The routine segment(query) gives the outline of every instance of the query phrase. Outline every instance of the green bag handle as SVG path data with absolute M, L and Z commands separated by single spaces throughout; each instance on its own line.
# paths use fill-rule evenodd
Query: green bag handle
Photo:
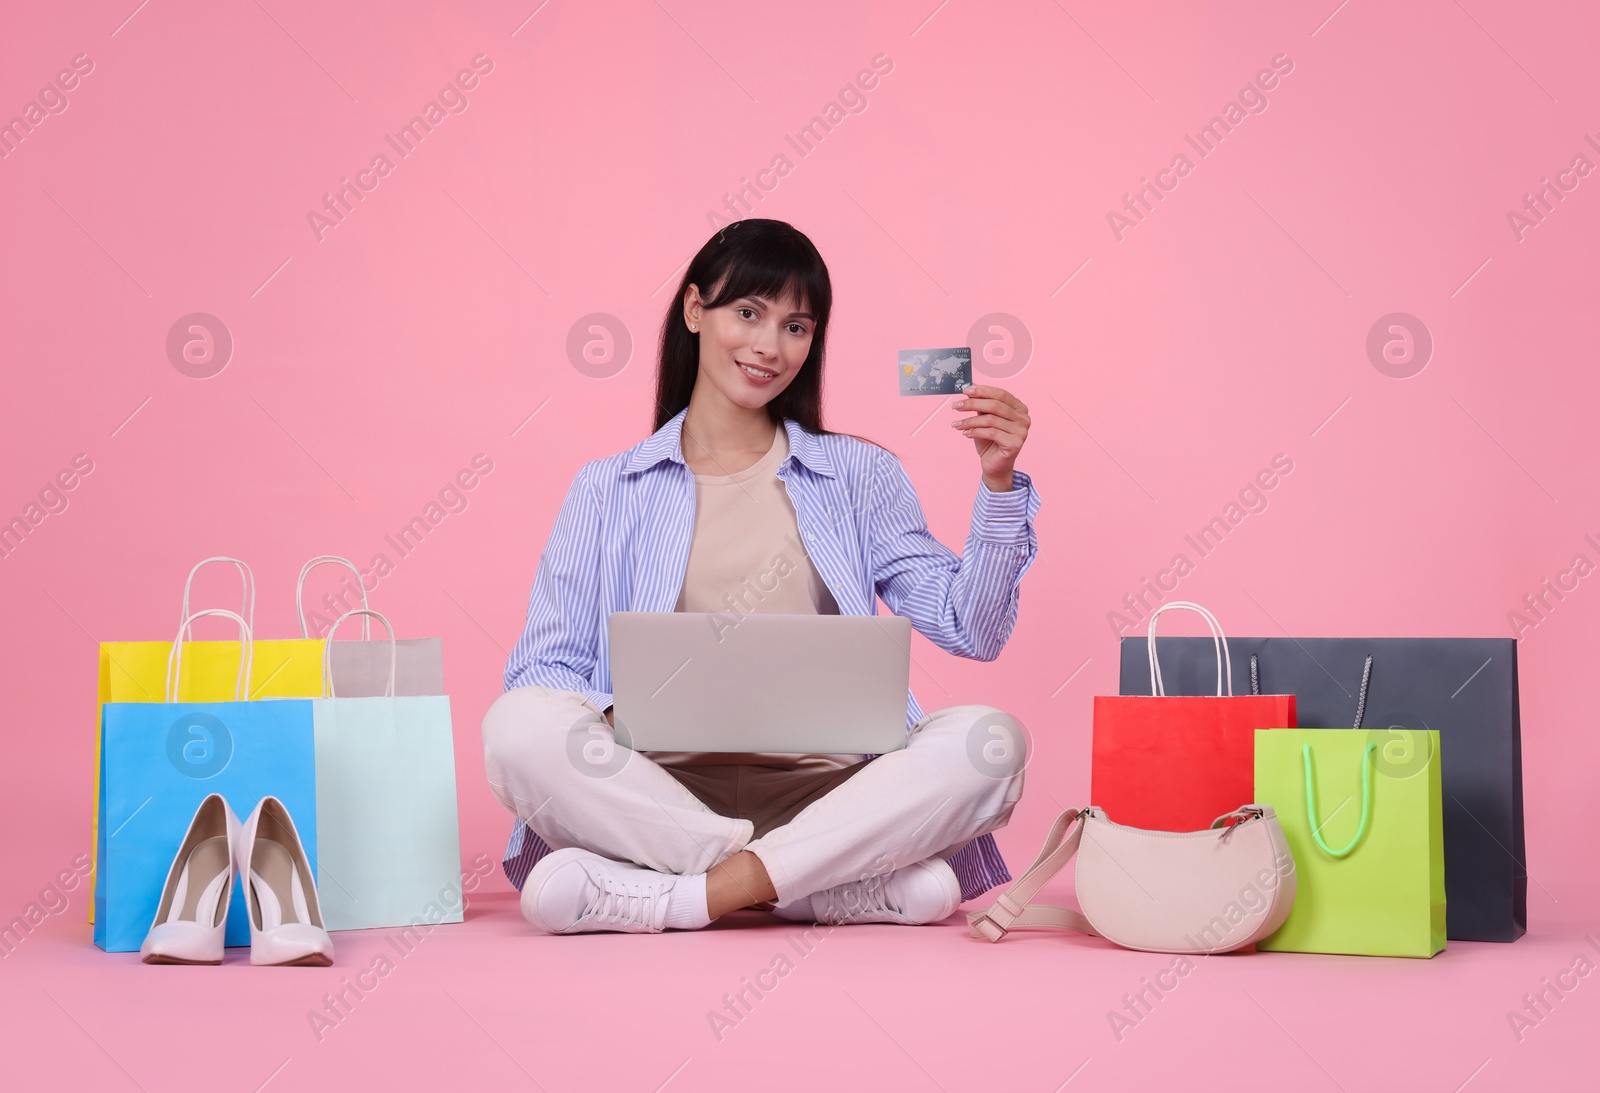
M 1312 751 L 1309 743 L 1302 744 L 1302 757 L 1305 771 L 1307 814 L 1312 835 L 1318 847 L 1333 858 L 1343 858 L 1349 855 L 1362 839 L 1369 825 L 1371 808 L 1371 772 L 1373 764 L 1368 761 L 1377 748 L 1376 742 L 1367 744 L 1362 753 L 1362 811 L 1357 833 L 1342 850 L 1333 850 L 1321 836 L 1318 819 L 1312 768 Z

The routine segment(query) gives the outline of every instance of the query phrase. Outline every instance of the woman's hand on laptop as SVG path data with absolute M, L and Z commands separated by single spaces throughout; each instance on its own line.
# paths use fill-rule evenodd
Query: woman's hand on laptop
M 963 390 L 963 399 L 953 403 L 951 408 L 977 411 L 973 416 L 952 420 L 951 425 L 964 435 L 973 438 L 980 459 L 983 480 L 993 492 L 1006 492 L 1012 488 L 1012 471 L 1018 455 L 1027 437 L 1031 421 L 1025 404 L 1004 389 L 988 385 L 972 385 Z

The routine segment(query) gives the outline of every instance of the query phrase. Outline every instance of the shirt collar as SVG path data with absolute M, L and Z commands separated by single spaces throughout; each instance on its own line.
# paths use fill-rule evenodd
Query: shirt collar
M 622 473 L 629 474 L 645 470 L 666 459 L 686 464 L 681 447 L 681 430 L 687 411 L 687 406 L 670 419 L 657 431 L 634 448 L 622 469 Z M 816 473 L 830 477 L 835 477 L 831 461 L 820 437 L 808 431 L 797 421 L 785 417 L 783 422 L 788 438 L 791 459 L 795 459 Z

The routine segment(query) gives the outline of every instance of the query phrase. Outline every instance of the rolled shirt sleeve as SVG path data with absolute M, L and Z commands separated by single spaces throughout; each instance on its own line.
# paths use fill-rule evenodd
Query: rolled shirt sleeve
M 1020 582 L 1038 554 L 1033 521 L 1041 502 L 1028 474 L 1013 470 L 1013 490 L 1003 493 L 992 492 L 980 479 L 969 535 L 962 556 L 957 556 L 930 534 L 917 494 L 897 457 L 886 451 L 881 456 L 873 488 L 869 536 L 872 577 L 878 594 L 894 613 L 908 617 L 924 635 L 951 654 L 984 661 L 996 659 L 1008 639 L 1018 614 Z
M 986 541 L 998 543 L 1027 543 L 1031 550 L 1036 550 L 1036 540 L 1032 526 L 1032 520 L 1039 507 L 1039 499 L 1032 486 L 1031 477 L 1023 472 L 1012 470 L 1012 489 L 1007 492 L 994 492 L 980 479 L 972 520 L 973 533 Z

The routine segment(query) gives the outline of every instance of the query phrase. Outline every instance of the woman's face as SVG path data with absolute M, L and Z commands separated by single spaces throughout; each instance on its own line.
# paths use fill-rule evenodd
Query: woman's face
M 778 396 L 792 381 L 810 353 L 816 320 L 791 294 L 777 300 L 760 296 L 746 296 L 714 309 L 704 309 L 698 286 L 691 285 L 685 299 L 685 321 L 691 328 L 698 327 L 700 350 L 698 380 L 713 384 L 729 401 L 749 409 L 759 409 Z

